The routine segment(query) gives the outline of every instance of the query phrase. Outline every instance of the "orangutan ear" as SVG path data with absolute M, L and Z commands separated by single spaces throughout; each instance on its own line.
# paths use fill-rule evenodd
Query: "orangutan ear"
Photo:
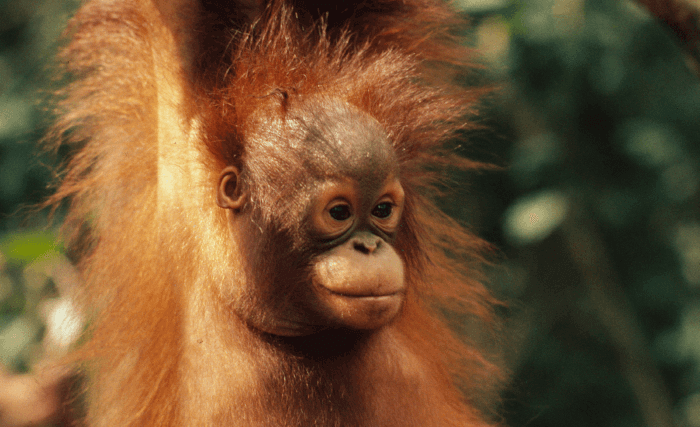
M 241 209 L 245 203 L 245 195 L 241 188 L 241 184 L 239 180 L 240 172 L 238 168 L 234 166 L 228 166 L 220 173 L 217 195 L 217 202 L 218 206 L 228 209 L 237 210 Z

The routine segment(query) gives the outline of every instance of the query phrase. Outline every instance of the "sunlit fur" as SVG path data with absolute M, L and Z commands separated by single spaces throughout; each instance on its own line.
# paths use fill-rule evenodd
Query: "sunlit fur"
M 53 202 L 69 201 L 66 231 L 68 246 L 79 262 L 85 285 L 79 298 L 92 318 L 86 341 L 74 354 L 89 375 L 87 424 L 98 426 L 176 426 L 199 425 L 264 426 L 491 426 L 483 415 L 484 400 L 500 373 L 466 337 L 455 338 L 442 316 L 453 309 L 488 326 L 492 323 L 492 299 L 478 279 L 485 244 L 438 210 L 431 199 L 445 167 L 478 167 L 441 148 L 458 131 L 469 128 L 479 92 L 452 85 L 468 53 L 451 33 L 462 23 L 446 4 L 435 0 L 374 1 L 336 19 L 315 16 L 316 5 L 304 10 L 277 0 L 263 7 L 251 2 L 225 6 L 208 2 L 88 1 L 71 21 L 60 59 L 71 83 L 59 93 L 58 118 L 49 139 L 72 147 L 73 153 Z M 395 245 L 406 266 L 407 300 L 398 318 L 356 346 L 329 357 L 307 358 L 292 354 L 251 330 L 226 307 L 232 294 L 243 288 L 249 274 L 237 266 L 237 253 L 246 250 L 246 242 L 229 235 L 225 210 L 216 205 L 217 174 L 227 165 L 246 161 L 249 141 L 265 132 L 265 123 L 284 115 L 284 105 L 302 104 L 312 96 L 350 104 L 374 118 L 385 130 L 400 162 L 400 179 L 406 195 L 403 230 Z M 302 167 L 289 157 L 269 157 L 265 167 Z M 275 175 L 259 176 L 248 185 L 276 187 Z M 276 209 L 276 199 L 253 200 L 263 213 Z M 343 345 L 321 341 L 312 345 Z

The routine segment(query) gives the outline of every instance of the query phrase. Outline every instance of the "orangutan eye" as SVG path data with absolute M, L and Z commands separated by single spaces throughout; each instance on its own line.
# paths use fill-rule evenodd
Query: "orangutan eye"
M 388 202 L 384 202 L 377 205 L 372 211 L 372 215 L 378 218 L 383 219 L 388 218 L 392 213 L 393 209 L 393 205 Z
M 337 205 L 329 209 L 329 213 L 332 218 L 338 221 L 343 221 L 348 219 L 351 215 L 350 207 L 347 205 L 340 204 L 342 205 Z

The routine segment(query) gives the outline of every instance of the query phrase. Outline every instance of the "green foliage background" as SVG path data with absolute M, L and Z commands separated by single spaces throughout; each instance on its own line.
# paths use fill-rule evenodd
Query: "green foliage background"
M 671 32 L 628 1 L 596 0 L 463 1 L 459 4 L 473 17 L 473 41 L 483 53 L 484 68 L 474 78 L 498 87 L 484 105 L 483 122 L 489 130 L 469 135 L 459 149 L 467 155 L 505 166 L 503 171 L 455 177 L 457 188 L 443 207 L 493 243 L 500 251 L 499 264 L 492 272 L 492 288 L 507 302 L 503 362 L 513 376 L 503 402 L 504 423 L 511 426 L 547 427 L 560 426 L 700 426 L 700 120 L 700 80 L 688 64 Z M 45 130 L 47 116 L 38 102 L 50 79 L 46 69 L 62 27 L 76 2 L 52 0 L 1 0 L 0 11 L 0 362 L 15 371 L 26 371 L 40 355 L 45 320 L 40 313 L 41 301 L 57 294 L 50 265 L 65 263 L 44 214 L 20 209 L 40 202 L 47 194 L 51 160 L 38 152 L 36 143 Z

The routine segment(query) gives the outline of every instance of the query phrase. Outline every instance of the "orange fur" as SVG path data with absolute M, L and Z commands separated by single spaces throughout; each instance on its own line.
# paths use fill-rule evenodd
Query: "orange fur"
M 467 52 L 452 33 L 461 20 L 442 2 L 433 0 L 379 1 L 349 5 L 347 10 L 316 17 L 314 7 L 296 8 L 281 1 L 262 7 L 253 2 L 225 6 L 209 2 L 114 1 L 87 1 L 71 22 L 61 60 L 73 81 L 62 93 L 53 140 L 76 148 L 53 202 L 69 199 L 68 238 L 79 259 L 85 282 L 84 303 L 94 314 L 87 341 L 75 354 L 75 360 L 85 362 L 90 376 L 88 423 L 95 426 L 193 425 L 272 426 L 486 426 L 479 397 L 500 373 L 478 350 L 455 339 L 439 313 L 450 307 L 492 323 L 492 299 L 478 279 L 485 244 L 440 212 L 430 198 L 442 168 L 480 166 L 445 152 L 443 144 L 470 124 L 463 117 L 474 113 L 479 91 L 469 91 L 451 83 Z M 246 142 L 273 112 L 269 104 L 281 88 L 293 102 L 311 95 L 339 99 L 373 116 L 385 129 L 398 156 L 406 199 L 406 227 L 413 231 L 395 244 L 406 266 L 409 294 L 398 319 L 340 358 L 317 360 L 301 358 L 263 340 L 226 308 L 234 285 L 246 279 L 246 272 L 236 265 L 236 255 L 247 243 L 229 239 L 224 211 L 215 205 L 216 174 L 226 165 L 245 157 Z M 256 185 L 275 185 L 274 176 Z

